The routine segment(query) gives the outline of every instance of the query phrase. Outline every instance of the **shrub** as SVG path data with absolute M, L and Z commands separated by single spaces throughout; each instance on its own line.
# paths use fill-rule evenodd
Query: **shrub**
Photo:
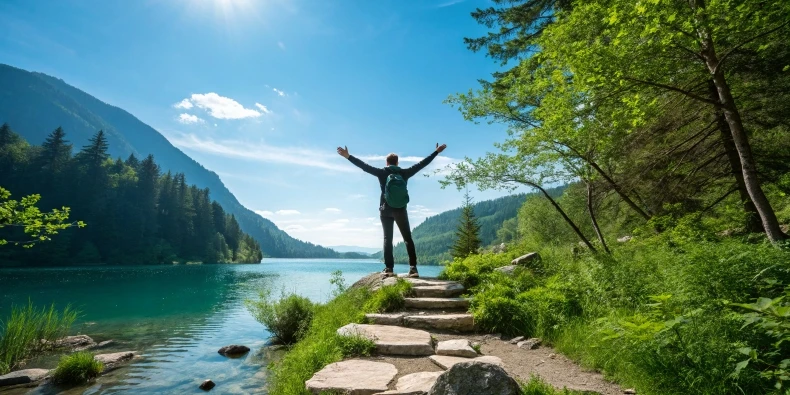
M 411 283 L 402 279 L 398 279 L 395 285 L 381 287 L 381 289 L 374 293 L 364 307 L 364 311 L 379 313 L 397 311 L 403 309 L 405 305 L 405 296 L 410 294 L 412 287 Z
M 275 342 L 287 345 L 294 344 L 303 337 L 313 318 L 314 312 L 314 305 L 309 299 L 295 294 L 282 295 L 280 299 L 272 302 L 269 291 L 261 292 L 259 301 L 247 301 L 247 307 L 253 316 L 269 330 Z
M 94 354 L 87 352 L 79 352 L 62 357 L 59 362 L 52 376 L 55 384 L 77 385 L 85 383 L 96 378 L 102 371 L 104 367 L 102 363 L 94 359 Z
M 3 323 L 0 334 L 0 374 L 4 374 L 17 367 L 26 359 L 43 350 L 46 344 L 66 335 L 69 329 L 77 317 L 77 313 L 68 306 L 61 312 L 55 310 L 54 304 L 46 308 L 39 309 L 33 306 L 32 301 L 25 307 L 13 306 L 8 320 Z M 47 342 L 41 342 L 42 338 Z
M 336 341 L 340 348 L 343 358 L 348 358 L 362 356 L 370 356 L 372 352 L 377 348 L 374 342 L 366 337 L 362 336 L 337 336 Z

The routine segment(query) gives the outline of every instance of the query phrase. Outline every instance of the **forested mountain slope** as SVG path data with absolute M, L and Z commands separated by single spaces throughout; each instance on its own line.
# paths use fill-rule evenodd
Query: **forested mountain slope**
M 276 227 L 273 223 L 241 205 L 216 174 L 208 170 L 175 147 L 157 131 L 122 109 L 105 103 L 57 78 L 0 64 L 0 123 L 7 123 L 19 134 L 32 144 L 41 144 L 49 133 L 61 126 L 76 147 L 84 146 L 98 130 L 103 130 L 107 137 L 110 156 L 127 158 L 131 153 L 142 159 L 151 153 L 163 170 L 183 174 L 200 188 L 210 188 L 212 200 L 216 200 L 228 213 L 235 215 L 243 231 L 251 235 L 260 245 L 265 255 L 273 257 L 335 257 L 339 255 L 333 250 L 295 239 Z
M 461 211 L 460 207 L 428 218 L 413 230 L 412 234 L 418 256 L 418 264 L 438 264 L 446 260 L 451 259 L 449 251 L 454 239 Z M 506 220 L 516 217 L 528 194 L 516 194 L 495 199 L 474 203 L 474 212 L 481 226 L 480 235 L 483 246 L 488 246 L 496 240 L 498 231 Z M 408 259 L 404 243 L 399 243 L 394 250 L 395 261 L 401 263 L 406 263 Z M 552 196 L 559 196 L 566 187 L 562 186 L 548 190 Z

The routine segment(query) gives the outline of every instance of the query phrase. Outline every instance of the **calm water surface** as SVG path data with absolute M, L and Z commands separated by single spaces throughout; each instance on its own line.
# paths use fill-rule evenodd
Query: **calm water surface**
M 90 386 L 64 391 L 46 387 L 35 389 L 32 393 L 103 394 L 124 393 L 147 394 L 177 394 L 204 393 L 197 387 L 204 379 L 212 379 L 217 385 L 210 393 L 225 394 L 265 393 L 267 355 L 264 347 L 269 336 L 264 327 L 252 318 L 243 305 L 246 299 L 255 298 L 262 287 L 295 292 L 316 301 L 327 301 L 331 292 L 330 273 L 340 269 L 349 285 L 368 273 L 382 269 L 381 263 L 373 260 L 265 259 L 261 265 L 193 265 L 59 268 L 45 269 L 0 269 L 0 321 L 8 316 L 12 304 L 26 304 L 28 299 L 40 307 L 55 302 L 58 308 L 70 304 L 83 313 L 72 332 L 90 335 L 95 341 L 115 340 L 114 345 L 100 353 L 132 350 L 139 351 L 143 358 L 100 378 Z M 216 349 L 229 344 L 243 344 L 253 349 L 244 358 L 228 359 L 218 354 Z M 46 356 L 31 362 L 28 367 L 54 367 L 59 356 Z M 436 276 L 442 268 L 434 266 L 423 266 L 420 270 L 422 276 Z M 396 265 L 396 273 L 408 272 L 408 266 Z M 0 392 L 4 395 L 22 393 L 26 391 Z

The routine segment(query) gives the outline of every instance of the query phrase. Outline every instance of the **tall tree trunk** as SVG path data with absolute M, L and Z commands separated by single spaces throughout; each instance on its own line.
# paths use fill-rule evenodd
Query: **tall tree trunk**
M 596 233 L 598 239 L 602 245 L 604 249 L 607 254 L 612 254 L 608 247 L 603 237 L 596 218 L 594 214 L 593 203 L 593 188 L 591 182 L 586 182 L 587 188 L 587 206 L 591 221 L 591 222 Z
M 761 187 L 757 172 L 756 165 L 741 117 L 722 69 L 719 65 L 719 61 L 710 32 L 704 28 L 700 28 L 699 33 L 701 41 L 701 53 L 707 67 L 711 73 L 725 118 L 729 126 L 739 157 L 745 186 L 759 215 L 768 239 L 774 244 L 788 238 L 782 231 L 775 213 Z
M 737 149 L 734 143 L 731 131 L 723 112 L 718 108 L 714 109 L 718 128 L 720 132 L 725 152 L 729 162 L 732 174 L 736 181 L 737 187 L 744 210 L 747 215 L 746 224 L 747 231 L 754 233 L 764 232 L 760 217 L 750 197 L 745 184 Z M 717 102 L 719 101 L 718 91 L 713 80 L 709 80 L 708 83 L 710 99 Z
M 536 188 L 541 191 L 544 195 L 563 218 L 566 222 L 573 230 L 582 241 L 592 252 L 597 253 L 597 249 L 593 246 L 589 240 L 581 231 L 575 223 L 573 222 L 559 205 L 550 195 L 546 190 L 537 184 L 528 182 L 523 182 L 526 184 Z

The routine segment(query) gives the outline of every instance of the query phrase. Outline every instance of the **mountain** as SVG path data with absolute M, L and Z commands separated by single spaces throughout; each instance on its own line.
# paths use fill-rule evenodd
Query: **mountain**
M 341 253 L 352 252 L 359 253 L 367 255 L 370 255 L 375 253 L 381 251 L 381 248 L 362 247 L 354 246 L 329 246 L 326 248 L 330 248 L 336 251 Z
M 453 243 L 461 211 L 460 207 L 428 218 L 412 231 L 412 235 L 418 255 L 418 264 L 438 264 L 451 259 L 449 252 L 450 248 Z M 496 240 L 498 231 L 506 220 L 516 217 L 519 210 L 529 194 L 517 194 L 486 201 L 478 202 L 473 205 L 475 215 L 478 219 L 481 226 L 480 235 L 483 246 L 488 246 Z M 396 263 L 408 263 L 408 257 L 404 243 L 398 243 L 395 247 L 393 252 Z M 566 187 L 562 186 L 547 190 L 553 196 L 560 196 Z
M 87 144 L 89 138 L 99 130 L 103 130 L 107 136 L 112 156 L 125 158 L 132 154 L 141 159 L 152 153 L 163 170 L 175 173 L 184 173 L 189 180 L 200 188 L 210 188 L 212 200 L 216 200 L 227 212 L 235 216 L 242 230 L 253 237 L 260 245 L 266 257 L 307 257 L 311 258 L 338 257 L 338 253 L 330 249 L 292 238 L 273 223 L 241 205 L 235 197 L 224 185 L 216 173 L 208 170 L 175 147 L 160 133 L 124 110 L 105 103 L 59 79 L 40 73 L 30 72 L 0 63 L 0 123 L 6 122 L 18 133 L 32 144 L 39 145 L 50 132 L 59 126 L 67 133 L 67 137 L 77 148 Z

